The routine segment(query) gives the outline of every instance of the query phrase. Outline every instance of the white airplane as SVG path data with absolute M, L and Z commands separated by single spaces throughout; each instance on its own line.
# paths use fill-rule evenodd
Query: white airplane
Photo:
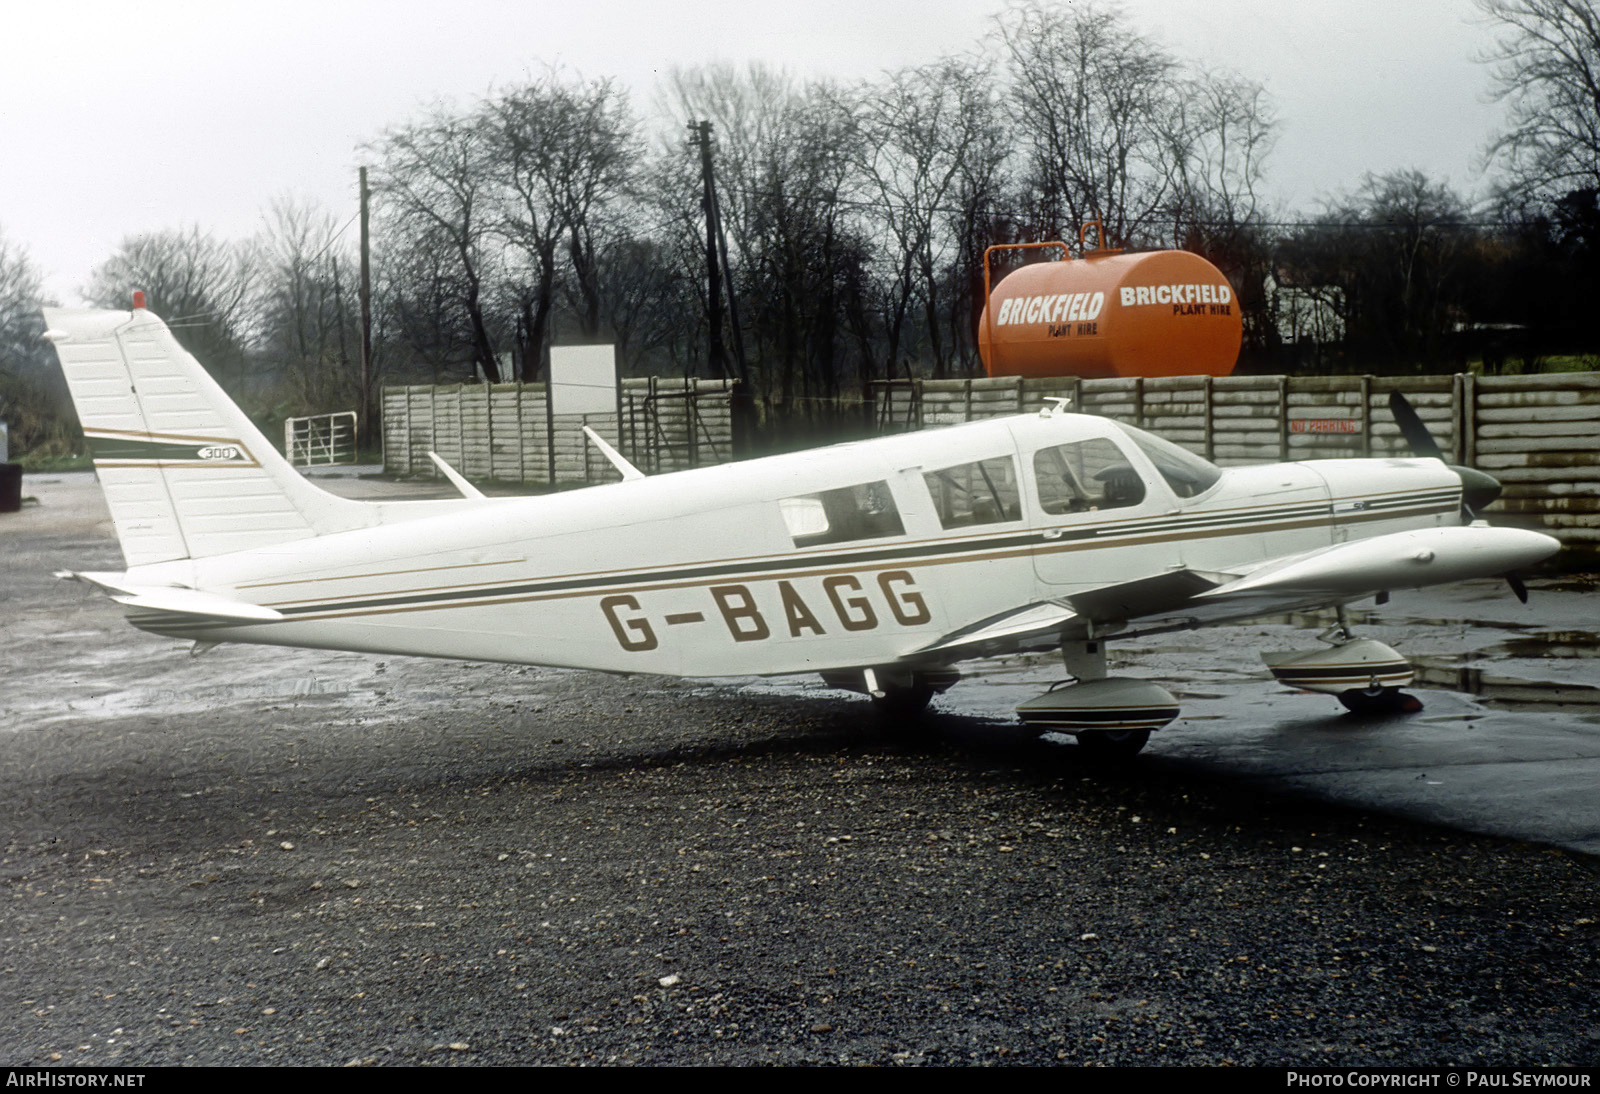
M 1392 648 L 1350 636 L 1341 606 L 1377 593 L 1517 571 L 1554 554 L 1559 542 L 1537 532 L 1489 527 L 1471 515 L 1499 492 L 1491 477 L 1445 464 L 1407 403 L 1395 411 L 1419 458 L 1341 459 L 1221 469 L 1158 437 L 1108 419 L 1047 408 L 1041 412 L 646 478 L 592 433 L 624 481 L 545 497 L 486 498 L 444 465 L 461 499 L 359 502 L 327 494 L 295 472 L 136 296 L 134 311 L 45 310 L 126 560 L 126 573 L 62 573 L 106 589 L 137 628 L 197 643 L 243 642 L 694 677 L 818 672 L 833 685 L 868 693 L 889 713 L 912 713 L 958 679 L 957 662 L 1008 651 L 1060 648 L 1072 682 L 1020 706 L 1023 721 L 1075 735 L 1088 755 L 1129 756 L 1179 713 L 1174 696 L 1153 682 L 1107 676 L 1104 641 L 1300 609 L 1340 607 L 1325 648 L 1263 656 L 1282 683 L 1337 695 L 1352 709 L 1396 706 L 1411 668 Z

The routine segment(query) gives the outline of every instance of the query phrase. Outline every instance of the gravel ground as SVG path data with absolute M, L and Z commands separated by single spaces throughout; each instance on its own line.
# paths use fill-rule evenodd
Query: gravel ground
M 1285 798 L 1147 755 L 1123 773 L 1087 771 L 1074 750 L 1006 736 L 981 720 L 946 713 L 908 732 L 877 726 L 857 699 L 579 673 L 224 646 L 202 657 L 124 627 L 114 605 L 46 577 L 51 566 L 115 565 L 103 527 L 34 523 L 0 527 L 13 562 L 0 576 L 13 654 L 0 673 L 0 882 L 0 1061 L 9 1064 L 840 1064 L 1600 1064 L 1600 914 L 1590 861 L 1548 849 L 1471 836 Z

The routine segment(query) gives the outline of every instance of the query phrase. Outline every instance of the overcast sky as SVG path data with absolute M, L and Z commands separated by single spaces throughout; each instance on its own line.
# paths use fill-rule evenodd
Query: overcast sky
M 130 233 L 196 224 L 232 239 L 253 235 L 270 200 L 286 192 L 317 199 L 341 216 L 354 213 L 359 146 L 439 99 L 463 104 L 553 62 L 589 76 L 614 75 L 630 86 L 637 109 L 649 108 L 658 72 L 708 61 L 764 61 L 796 73 L 851 79 L 973 48 L 1004 4 L 974 0 L 797 0 L 783 3 L 598 0 L 394 0 L 366 2 L 118 0 L 114 2 L 7 2 L 0 39 L 0 232 L 29 251 L 61 303 L 74 303 L 93 270 Z M 1266 84 L 1281 119 L 1279 143 L 1267 165 L 1268 190 L 1280 212 L 1313 211 L 1321 198 L 1355 187 L 1364 174 L 1415 166 L 1471 195 L 1484 188 L 1477 161 L 1502 112 L 1487 98 L 1488 72 L 1473 59 L 1492 44 L 1493 32 L 1467 0 L 1128 0 L 1122 6 L 1134 25 L 1183 59 L 1237 71 Z

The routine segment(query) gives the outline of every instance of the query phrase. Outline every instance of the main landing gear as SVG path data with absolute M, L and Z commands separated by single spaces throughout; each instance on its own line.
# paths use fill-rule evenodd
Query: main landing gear
M 1260 654 L 1275 678 L 1290 688 L 1334 695 L 1350 712 L 1365 716 L 1412 713 L 1422 710 L 1421 701 L 1400 689 L 1414 678 L 1411 664 L 1389 646 L 1374 640 L 1356 638 L 1350 630 L 1344 609 L 1339 608 L 1338 623 L 1317 637 L 1328 645 L 1318 649 Z
M 912 670 L 895 668 L 867 669 L 855 671 L 821 673 L 824 682 L 832 687 L 865 693 L 871 697 L 874 711 L 883 722 L 893 724 L 913 719 L 922 713 L 935 695 L 945 691 L 960 679 L 960 673 L 953 668 L 934 666 Z
M 1084 758 L 1100 763 L 1126 761 L 1139 754 L 1152 732 L 1172 722 L 1179 714 L 1178 700 L 1166 689 L 1148 680 L 1106 676 L 1104 644 L 1097 640 L 1063 643 L 1062 651 L 1068 672 L 1076 678 L 1076 683 L 1061 685 L 1018 706 L 1017 713 L 1024 724 L 1041 730 L 1074 734 Z

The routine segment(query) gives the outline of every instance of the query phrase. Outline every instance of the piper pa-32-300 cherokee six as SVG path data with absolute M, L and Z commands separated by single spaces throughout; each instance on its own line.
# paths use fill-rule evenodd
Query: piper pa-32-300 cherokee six
M 487 498 L 439 461 L 463 497 L 436 501 L 354 501 L 327 494 L 294 471 L 138 298 L 133 311 L 45 310 L 126 560 L 127 572 L 65 574 L 104 588 L 141 629 L 198 643 L 243 642 L 697 677 L 818 672 L 832 684 L 868 693 L 888 710 L 913 711 L 956 681 L 958 661 L 1007 651 L 1061 648 L 1072 682 L 1020 706 L 1023 721 L 1074 735 L 1089 752 L 1129 756 L 1179 713 L 1175 697 L 1154 682 L 1106 676 L 1105 640 L 1354 601 L 1396 589 L 1516 572 L 1555 553 L 1558 541 L 1531 531 L 1490 527 L 1473 517 L 1499 490 L 1484 473 L 1448 466 L 1407 402 L 1393 404 L 1417 458 L 1343 459 L 1221 469 L 1148 432 L 1053 406 L 1040 412 L 647 478 L 591 433 L 624 481 L 545 497 Z M 1276 678 L 1293 687 L 1336 694 L 1353 708 L 1393 705 L 1411 666 L 1389 647 L 1350 635 L 1341 618 L 1321 649 L 1265 655 Z

